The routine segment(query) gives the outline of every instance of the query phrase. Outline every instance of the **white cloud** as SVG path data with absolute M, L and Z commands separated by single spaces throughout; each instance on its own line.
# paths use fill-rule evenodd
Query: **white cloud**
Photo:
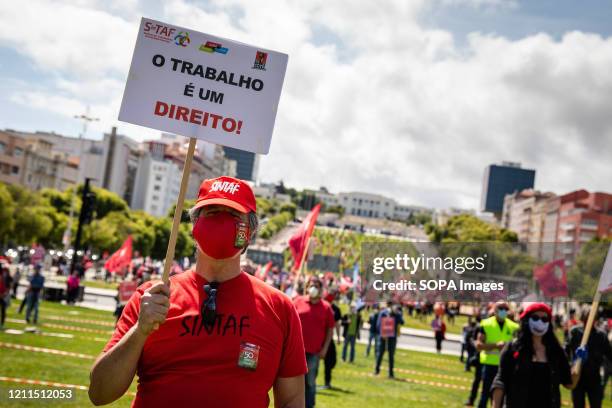
M 519 7 L 518 1 L 514 0 L 438 0 L 442 5 L 447 6 L 468 6 L 479 9 L 485 8 L 494 9 L 513 9 Z
M 607 112 L 612 104 L 612 39 L 579 32 L 570 32 L 557 41 L 543 33 L 515 41 L 498 36 L 472 32 L 466 45 L 458 48 L 450 31 L 426 29 L 419 22 L 419 15 L 432 4 L 424 1 L 372 3 L 309 1 L 213 1 L 206 9 L 178 0 L 164 2 L 164 19 L 173 23 L 289 53 L 290 59 L 270 155 L 262 158 L 259 175 L 266 180 L 285 180 L 286 184 L 301 187 L 327 186 L 333 191 L 356 190 L 378 192 L 408 203 L 436 206 L 478 206 L 483 167 L 502 160 L 520 161 L 537 169 L 536 187 L 561 193 L 577 188 L 609 190 L 610 167 L 609 156 L 612 146 L 612 116 Z M 102 118 L 98 128 L 106 130 L 115 122 L 137 28 L 136 10 L 117 18 L 111 9 L 82 8 L 71 4 L 28 4 L 23 14 L 0 5 L 0 44 L 13 47 L 33 60 L 41 70 L 51 70 L 59 75 L 52 90 L 27 89 L 12 97 L 14 101 L 72 116 L 77 108 L 89 103 L 96 115 Z M 49 42 L 40 42 L 51 30 L 51 23 L 36 24 L 37 18 L 52 9 L 59 20 L 66 22 Z M 497 0 L 440 0 L 445 4 L 510 7 L 514 3 Z M 338 42 L 321 44 L 313 27 L 324 27 Z M 153 133 L 143 128 L 121 124 L 119 129 L 142 138 Z M 27 27 L 26 34 L 14 32 L 18 26 Z M 97 2 L 86 2 L 92 7 L 102 7 Z
M 13 48 L 18 52 L 32 59 L 43 71 L 54 70 L 62 74 L 75 75 L 82 78 L 101 77 L 126 73 L 136 38 L 137 26 L 122 19 L 100 10 L 79 7 L 68 3 L 33 0 L 18 4 L 11 2 L 0 2 L 0 45 Z

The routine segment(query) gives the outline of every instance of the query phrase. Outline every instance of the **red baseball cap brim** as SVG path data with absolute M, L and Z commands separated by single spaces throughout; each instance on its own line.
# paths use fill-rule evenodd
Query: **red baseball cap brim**
M 201 208 L 205 206 L 216 205 L 222 205 L 236 210 L 242 213 L 249 213 L 249 210 L 244 206 L 234 201 L 228 199 L 220 198 L 213 198 L 209 199 L 205 199 L 200 201 L 197 201 L 193 208 L 197 209 Z

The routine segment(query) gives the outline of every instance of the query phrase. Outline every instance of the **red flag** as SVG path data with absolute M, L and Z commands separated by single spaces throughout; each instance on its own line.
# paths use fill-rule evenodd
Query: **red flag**
M 300 269 L 302 260 L 304 256 L 304 252 L 311 236 L 320 210 L 320 204 L 317 204 L 306 217 L 296 232 L 289 240 L 289 245 L 294 262 L 293 271 L 296 271 Z
M 565 261 L 562 259 L 558 259 L 550 262 L 539 267 L 534 267 L 534 279 L 538 282 L 542 292 L 545 297 L 568 297 L 567 274 L 565 266 Z
M 122 271 L 122 269 L 130 265 L 132 258 L 132 239 L 131 234 L 125 241 L 122 245 L 120 249 L 111 255 L 106 262 L 104 266 L 109 272 L 114 273 Z

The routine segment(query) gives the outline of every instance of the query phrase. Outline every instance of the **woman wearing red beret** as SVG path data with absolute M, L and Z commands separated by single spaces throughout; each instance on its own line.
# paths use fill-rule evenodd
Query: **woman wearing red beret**
M 503 349 L 500 358 L 500 368 L 492 386 L 494 408 L 502 408 L 504 404 L 508 408 L 558 408 L 561 404 L 559 385 L 572 389 L 578 381 L 578 375 L 571 372 L 567 358 L 553 331 L 551 308 L 543 303 L 534 303 L 527 306 L 520 316 L 521 324 L 517 338 Z

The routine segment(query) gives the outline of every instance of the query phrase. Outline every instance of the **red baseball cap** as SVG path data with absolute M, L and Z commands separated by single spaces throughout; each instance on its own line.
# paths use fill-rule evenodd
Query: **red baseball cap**
M 552 319 L 552 310 L 547 304 L 539 302 L 533 302 L 535 303 L 530 303 L 523 311 L 520 316 L 520 319 L 523 319 L 528 315 L 535 312 L 540 311 L 545 313 L 548 315 L 549 319 Z
M 200 187 L 198 196 L 194 208 L 199 208 L 210 205 L 223 205 L 231 208 L 243 213 L 256 212 L 256 200 L 253 192 L 249 184 L 241 180 L 232 177 L 222 176 L 217 178 L 204 180 Z

